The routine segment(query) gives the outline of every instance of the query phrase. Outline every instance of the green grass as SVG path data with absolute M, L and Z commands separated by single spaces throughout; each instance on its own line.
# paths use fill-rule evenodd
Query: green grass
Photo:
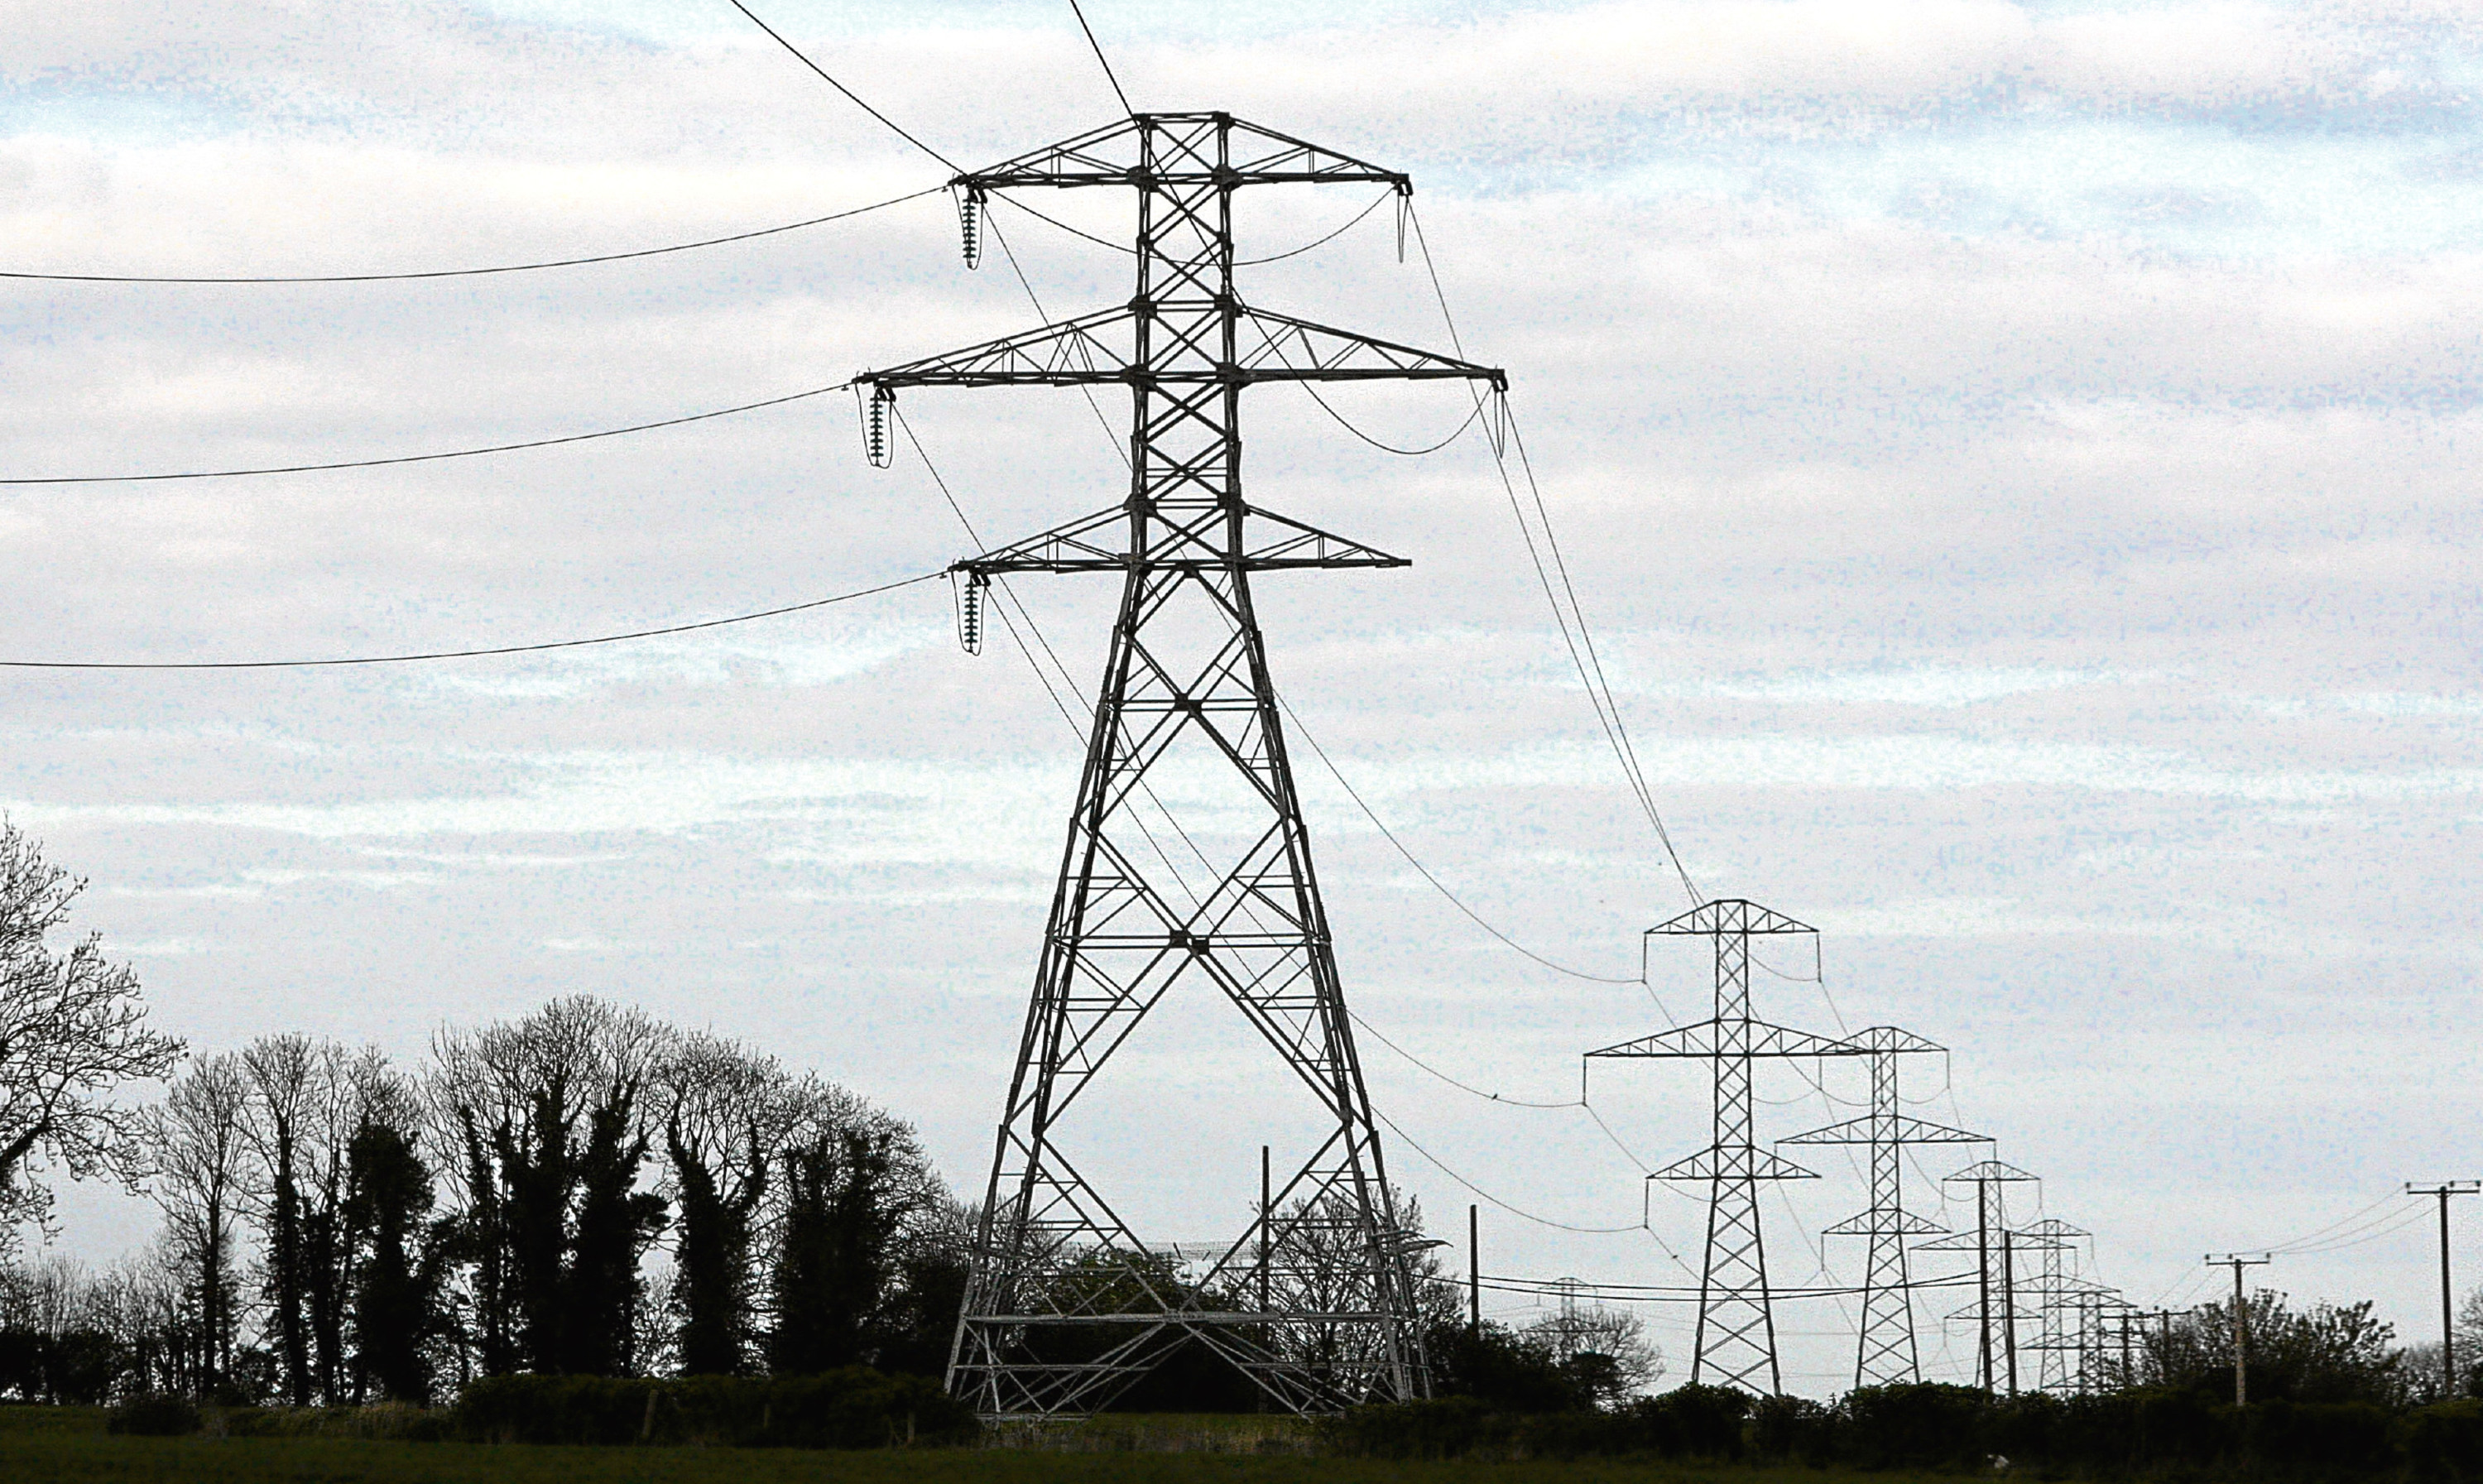
M 0 1480 L 28 1484 L 1858 1484 L 1862 1476 L 1802 1469 L 1747 1469 L 1606 1460 L 1566 1463 L 1403 1463 L 1164 1449 L 1245 1445 L 1261 1436 L 1282 1437 L 1293 1424 L 1283 1418 L 1111 1418 L 1088 1428 L 1075 1447 L 838 1452 L 765 1449 L 575 1447 L 375 1442 L 327 1438 L 132 1438 L 107 1435 L 101 1409 L 0 1406 Z M 1904 1475 L 1874 1474 L 1868 1484 L 1916 1484 Z

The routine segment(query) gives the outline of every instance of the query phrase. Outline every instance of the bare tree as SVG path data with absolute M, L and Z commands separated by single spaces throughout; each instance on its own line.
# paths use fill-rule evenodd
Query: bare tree
M 0 1258 L 13 1251 L 20 1223 L 47 1221 L 53 1196 L 39 1175 L 49 1169 L 73 1179 L 115 1178 L 134 1188 L 146 1174 L 136 1111 L 113 1100 L 123 1084 L 168 1076 L 184 1053 L 180 1041 L 150 1029 L 134 970 L 106 961 L 97 936 L 91 935 L 61 953 L 51 945 L 50 936 L 65 923 L 85 884 L 43 860 L 39 843 L 0 819 Z
M 265 1256 L 267 1319 L 287 1397 L 296 1406 L 343 1400 L 348 1377 L 345 1337 L 354 1233 L 346 1229 L 350 1152 L 355 1135 L 371 1123 L 409 1131 L 415 1120 L 414 1092 L 374 1047 L 356 1052 L 340 1044 L 291 1034 L 259 1039 L 240 1053 L 249 1093 L 242 1128 L 252 1164 L 243 1194 Z
M 1574 1293 L 1563 1293 L 1559 1311 L 1520 1330 L 1520 1336 L 1542 1345 L 1554 1363 L 1567 1372 L 1594 1401 L 1609 1406 L 1643 1392 L 1666 1373 L 1660 1350 L 1646 1338 L 1644 1322 L 1635 1313 L 1597 1303 L 1578 1303 Z
M 305 1300 L 307 1282 L 302 1170 L 306 1127 L 317 1119 L 316 1105 L 327 1095 L 325 1059 L 305 1035 L 292 1034 L 264 1038 L 242 1049 L 239 1066 L 246 1086 L 240 1128 L 252 1163 L 240 1191 L 243 1205 L 258 1225 L 265 1265 L 269 1323 L 288 1400 L 295 1406 L 308 1406 L 314 1396 L 309 1327 Z
M 675 1042 L 656 1073 L 667 1161 L 664 1191 L 678 1212 L 669 1285 L 676 1361 L 686 1374 L 736 1374 L 756 1360 L 757 1270 L 752 1254 L 759 1210 L 769 1190 L 771 1173 L 795 1113 L 791 1079 L 777 1060 L 706 1033 L 689 1033 Z
M 439 1166 L 458 1172 L 452 1198 L 466 1259 L 464 1291 L 453 1299 L 471 1326 L 464 1339 L 486 1375 L 526 1368 L 601 1373 L 633 1368 L 644 1283 L 637 1262 L 663 1220 L 661 1197 L 637 1187 L 651 1140 L 643 1095 L 674 1034 L 643 1015 L 580 995 L 556 999 L 526 1019 L 467 1033 L 442 1030 L 434 1040 L 434 1070 L 425 1092 L 427 1128 Z
M 211 1390 L 230 1376 L 238 1321 L 236 1281 L 242 1266 L 240 1225 L 248 1165 L 243 1126 L 249 1098 L 249 1081 L 240 1057 L 228 1051 L 200 1060 L 147 1119 L 154 1196 L 166 1218 L 166 1232 L 192 1293 L 201 1338 L 200 1391 Z

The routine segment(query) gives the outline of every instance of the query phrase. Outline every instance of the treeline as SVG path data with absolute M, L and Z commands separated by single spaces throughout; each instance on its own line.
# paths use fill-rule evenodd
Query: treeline
M 419 1066 L 292 1034 L 192 1060 L 160 1101 L 129 1118 L 114 1158 L 164 1215 L 151 1249 L 97 1273 L 58 1259 L 0 1266 L 0 1391 L 27 1399 L 90 1402 L 141 1393 L 297 1406 L 441 1399 L 478 1378 L 507 1376 L 812 1375 L 859 1365 L 936 1375 L 944 1364 L 965 1276 L 966 1216 L 932 1171 L 911 1127 L 842 1089 L 742 1046 L 575 996 L 516 1020 L 440 1033 Z
M 2400 1348 L 2370 1304 L 2292 1306 L 2284 1294 L 2263 1290 L 2248 1298 L 2250 1406 L 2232 1406 L 2234 1314 L 2231 1303 L 2211 1305 L 2122 1334 L 2091 1355 L 2085 1393 L 1992 1395 L 1951 1384 L 1860 1388 L 1828 1403 L 1691 1385 L 1650 1398 L 1609 1384 L 1614 1363 L 1591 1347 L 1560 1352 L 1546 1328 L 1433 1330 L 1435 1400 L 1357 1409 L 1321 1424 L 1324 1448 L 1344 1455 L 1399 1458 L 1634 1456 L 1848 1468 L 2094 1474 L 2396 1476 L 2483 1479 L 2483 1370 L 2469 1365 L 2454 1390 L 2445 1385 L 2436 1347 Z M 2469 1300 L 2467 1330 L 2483 1312 L 2480 1298 Z
M 2278 1399 L 2239 1407 L 2211 1401 L 2195 1391 L 2142 1387 L 2064 1398 L 2036 1392 L 1993 1398 L 1971 1387 L 1928 1384 L 1856 1389 L 1830 1404 L 1694 1385 L 1598 1413 L 1500 1413 L 1470 1397 L 1359 1409 L 1321 1424 L 1325 1450 L 1348 1456 L 1397 1458 L 1563 1458 L 1617 1456 L 1984 1474 L 2025 1471 L 2036 1475 L 2469 1479 L 2483 1475 L 2483 1401 L 2463 1398 L 2397 1412 L 2370 1402 L 2315 1403 Z

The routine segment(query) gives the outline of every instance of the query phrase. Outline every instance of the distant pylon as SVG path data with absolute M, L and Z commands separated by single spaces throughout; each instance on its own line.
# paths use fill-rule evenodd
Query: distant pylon
M 1781 1027 L 1751 1018 L 1749 982 L 1751 937 L 1814 934 L 1816 929 L 1745 899 L 1714 900 L 1648 931 L 1649 936 L 1705 936 L 1714 940 L 1715 1010 L 1711 1020 L 1586 1053 L 1592 1058 L 1697 1059 L 1713 1064 L 1712 1143 L 1708 1148 L 1666 1167 L 1647 1178 L 1706 1184 L 1709 1211 L 1691 1381 L 1772 1394 L 1782 1391 L 1758 1202 L 1761 1181 L 1818 1178 L 1814 1173 L 1757 1147 L 1753 1134 L 1751 1075 L 1753 1059 L 1867 1055 L 1867 1050 L 1848 1041 Z
M 2117 1348 L 2116 1321 L 2125 1312 L 2134 1312 L 2116 1287 L 2092 1281 L 2071 1279 L 2074 1306 L 2077 1314 L 2078 1391 L 2092 1395 L 2126 1384 L 2125 1343 Z
M 2092 1234 L 2066 1222 L 2048 1218 L 2021 1229 L 2031 1236 L 2045 1239 L 2041 1269 L 2034 1285 L 2038 1335 L 2028 1347 L 2039 1352 L 2036 1389 L 2051 1394 L 2067 1394 L 2076 1390 L 2072 1359 L 2079 1350 L 2069 1322 L 2072 1277 L 2066 1262 L 2075 1240 Z
M 2068 1324 L 2071 1276 L 2067 1269 L 2067 1258 L 2075 1240 L 2092 1234 L 2062 1220 L 2047 1218 L 2022 1229 L 2028 1235 L 2042 1240 L 2042 1266 L 2036 1282 L 2035 1310 L 2039 1334 L 2029 1347 L 2038 1352 L 2037 1390 L 2052 1394 L 2069 1394 L 2077 1389 L 2070 1360 L 2078 1348 Z
M 1977 1297 L 1969 1312 L 1976 1319 L 1978 1332 L 1977 1383 L 1988 1394 L 1998 1391 L 2001 1382 L 1997 1347 L 2004 1338 L 1995 1322 L 2002 1316 L 1994 1307 L 1995 1288 L 2002 1290 L 2003 1303 L 2011 1303 L 2014 1274 L 2000 1270 L 2014 1249 L 2003 1237 L 2009 1230 L 2003 1195 L 2007 1184 L 2035 1181 L 2037 1177 L 1998 1160 L 1983 1160 L 1944 1179 L 1943 1183 L 1973 1183 L 1976 1189 L 1976 1228 L 1971 1232 L 1918 1246 L 1919 1251 L 1974 1251 L 1977 1256 Z M 2014 1368 L 2014 1353 L 2006 1359 Z
M 1869 1055 L 1872 1083 L 1869 1114 L 1778 1141 L 1779 1145 L 1868 1145 L 1870 1164 L 1870 1205 L 1867 1210 L 1827 1229 L 1826 1235 L 1864 1235 L 1869 1241 L 1855 1378 L 1856 1387 L 1917 1382 L 1920 1370 L 1907 1252 L 1910 1237 L 1948 1230 L 1903 1208 L 1902 1150 L 1907 1145 L 1986 1143 L 1986 1136 L 1905 1116 L 1898 1089 L 1898 1059 L 1903 1054 L 1939 1052 L 1945 1048 L 1895 1026 L 1872 1026 L 1845 1040 Z

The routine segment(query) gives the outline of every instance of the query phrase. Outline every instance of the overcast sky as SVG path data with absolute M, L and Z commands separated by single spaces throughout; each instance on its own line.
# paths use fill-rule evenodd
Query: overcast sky
M 1819 925 L 1827 997 L 1797 942 L 1760 982 L 1761 1014 L 1808 1028 L 1897 1022 L 1954 1048 L 1907 1071 L 1909 1089 L 2042 1178 L 2041 1209 L 2094 1231 L 2093 1271 L 2146 1303 L 2212 1293 L 2202 1252 L 2284 1244 L 2422 1179 L 2483 1175 L 2478 624 L 2476 338 L 2483 330 L 2483 23 L 2471 4 L 1722 0 L 1535 7 L 1094 0 L 1087 10 L 1138 108 L 1219 108 L 1407 172 L 1467 350 L 1508 370 L 1535 466 L 1646 769 L 1695 880 Z M 760 624 L 530 659 L 243 676 L 12 672 L 0 678 L 0 807 L 93 884 L 83 916 L 140 967 L 161 1021 L 203 1050 L 298 1029 L 419 1055 L 431 1033 L 583 990 L 757 1043 L 917 1119 L 947 1175 L 978 1195 L 1081 746 L 1007 637 L 961 654 L 944 583 Z M 0 34 L 0 268 L 70 273 L 308 274 L 415 270 L 618 252 L 796 221 L 933 186 L 946 176 L 715 0 L 144 4 L 13 5 Z M 264 479 L 0 490 L 0 658 L 237 659 L 521 643 L 718 617 L 917 575 L 975 549 L 914 456 L 868 469 L 849 399 L 834 397 L 629 437 L 475 460 Z M 1028 325 L 1035 311 L 1000 259 L 968 273 L 939 196 L 847 222 L 651 260 L 476 279 L 282 288 L 12 283 L 0 290 L 0 478 L 310 463 L 553 437 L 772 398 Z M 1288 699 L 1381 818 L 1482 917 L 1549 959 L 1626 979 L 1643 930 L 1685 905 L 1597 732 L 1479 437 L 1420 460 L 1375 453 L 1285 387 L 1249 400 L 1253 498 L 1413 559 L 1410 570 L 1269 578 L 1261 600 Z M 1306 755 L 1303 780 L 1349 998 L 1374 1029 L 1446 1074 L 1514 1099 L 1574 1098 L 1580 1051 L 1695 1016 L 1706 991 L 1696 943 L 1658 947 L 1648 992 L 1557 975 L 1501 947 L 1430 889 Z M 1366 1041 L 1393 1172 L 1461 1249 L 1466 1180 L 1536 1218 L 1649 1232 L 1568 1233 L 1486 1206 L 1488 1270 L 1666 1285 L 1696 1265 L 1698 1204 L 1641 1178 L 1707 1138 L 1695 1067 L 1607 1067 L 1591 1094 L 1626 1153 L 1577 1109 L 1494 1107 Z M 1116 107 L 1064 4 L 770 0 L 760 12 L 888 116 L 960 162 L 991 161 L 1110 119 Z M 1087 1136 L 1126 1209 L 1157 1236 L 1228 1237 L 1247 1221 L 1259 1131 L 1298 1112 L 1226 1010 L 1193 996 L 1130 1047 Z M 911 392 L 910 421 L 985 538 L 1024 535 L 1118 498 L 1111 438 L 1070 392 Z M 1243 282 L 1266 305 L 1445 349 L 1438 310 L 1385 212 Z M 2261 1270 L 2296 1297 L 2376 1297 L 2409 1339 L 2433 1336 L 2429 1227 Z M 1127 257 L 1003 213 L 1034 292 L 1057 313 L 1125 302 Z M 1769 1204 L 1779 1280 L 1816 1281 L 1818 1230 L 1865 1204 L 1850 1162 Z M 1081 687 L 1100 662 L 1109 583 L 1058 577 L 1017 589 Z M 1270 191 L 1244 203 L 1244 255 L 1299 248 L 1367 204 L 1344 188 Z M 1428 444 L 1456 425 L 1458 392 L 1438 388 L 1332 398 L 1375 437 Z M 1847 1318 L 1816 1302 L 1782 1316 L 1796 1388 L 1825 1392 L 1851 1374 Z M 144 1208 L 77 1195 L 63 1245 L 102 1258 L 145 1239 Z M 1775 1069 L 1761 1126 L 1775 1137 L 1856 1112 Z M 1050 203 L 1104 237 L 1128 231 L 1125 199 Z M 1936 1373 L 1961 1375 L 1967 1332 L 1925 1326 Z M 1687 1312 L 1648 1311 L 1683 1375 Z

